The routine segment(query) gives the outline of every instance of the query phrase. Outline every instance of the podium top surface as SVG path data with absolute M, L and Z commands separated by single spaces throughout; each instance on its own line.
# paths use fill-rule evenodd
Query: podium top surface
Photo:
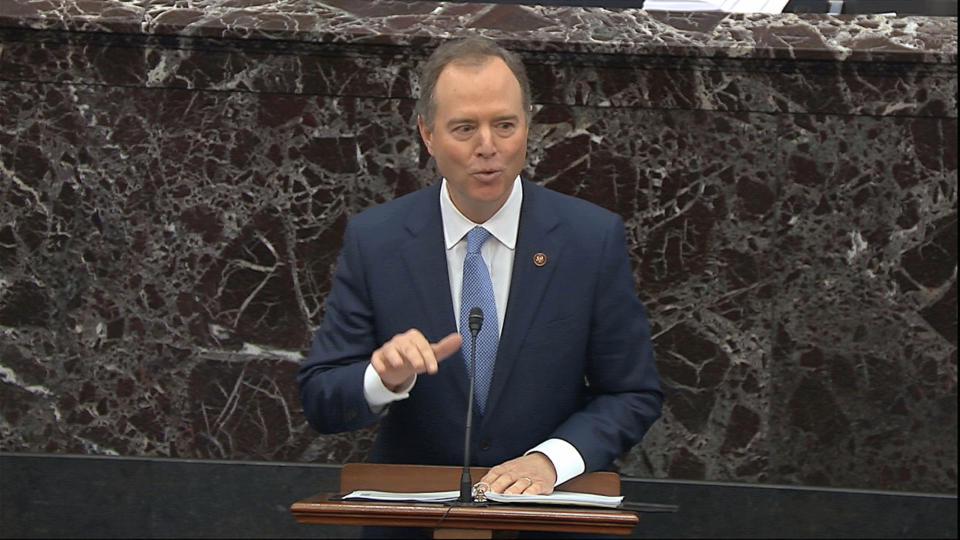
M 454 504 L 364 501 L 342 501 L 336 494 L 320 493 L 294 503 L 290 509 L 299 523 L 351 524 L 446 529 L 549 531 L 628 535 L 640 520 L 635 513 L 614 509 L 567 506 L 492 504 L 484 506 L 458 506 Z M 406 492 L 444 491 L 458 489 L 461 467 L 452 467 L 354 463 L 343 466 L 340 489 L 344 493 L 361 489 Z M 564 490 L 615 496 L 620 494 L 619 476 L 614 473 L 590 473 L 578 477 L 557 487 Z M 487 468 L 471 468 L 471 477 L 476 481 L 484 475 Z
M 363 463 L 347 463 L 341 471 L 340 491 L 344 494 L 357 490 L 370 490 L 408 492 L 425 492 L 455 490 L 459 489 L 462 468 L 450 466 L 403 465 Z M 596 472 L 578 476 L 558 486 L 556 490 L 611 496 L 620 496 L 620 477 L 614 472 Z M 475 484 L 490 468 L 478 467 L 471 467 L 471 478 Z

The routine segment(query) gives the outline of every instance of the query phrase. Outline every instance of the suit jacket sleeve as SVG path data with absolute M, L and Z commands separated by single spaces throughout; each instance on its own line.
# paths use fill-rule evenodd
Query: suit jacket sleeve
M 585 377 L 587 400 L 584 407 L 573 414 L 555 430 L 554 436 L 570 442 L 582 454 L 587 472 L 609 467 L 612 462 L 638 442 L 660 415 L 663 398 L 654 359 L 650 330 L 645 309 L 637 297 L 635 284 L 627 252 L 622 219 L 616 217 L 604 236 L 602 254 L 597 262 L 600 266 L 592 307 Z
M 322 433 L 335 433 L 359 429 L 376 421 L 380 416 L 371 411 L 362 391 L 364 372 L 371 354 L 376 349 L 371 300 L 365 284 L 364 268 L 361 262 L 358 234 L 352 224 L 348 224 L 344 238 L 344 242 L 325 307 L 325 314 L 320 328 L 315 334 L 308 356 L 301 366 L 297 378 L 304 414 L 312 427 Z

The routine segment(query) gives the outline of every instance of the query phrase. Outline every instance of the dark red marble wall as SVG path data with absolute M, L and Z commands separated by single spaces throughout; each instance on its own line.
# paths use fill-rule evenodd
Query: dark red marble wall
M 366 207 L 437 181 L 414 129 L 415 67 L 438 42 L 466 30 L 485 34 L 522 53 L 533 81 L 536 107 L 526 177 L 624 215 L 640 296 L 651 310 L 658 361 L 668 396 L 664 417 L 641 444 L 618 462 L 624 475 L 939 492 L 956 492 L 957 387 L 956 266 L 957 197 L 956 18 L 669 14 L 628 10 L 355 1 L 94 1 L 86 2 L 7 0 L 0 7 L 0 451 L 331 462 L 363 459 L 372 432 L 317 437 L 301 417 L 293 377 L 318 322 L 347 217 Z

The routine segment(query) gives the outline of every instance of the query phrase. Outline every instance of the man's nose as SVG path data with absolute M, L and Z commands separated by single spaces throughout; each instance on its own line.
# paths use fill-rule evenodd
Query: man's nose
M 488 157 L 497 153 L 493 131 L 488 127 L 481 127 L 478 131 L 477 145 L 475 150 L 477 155 Z

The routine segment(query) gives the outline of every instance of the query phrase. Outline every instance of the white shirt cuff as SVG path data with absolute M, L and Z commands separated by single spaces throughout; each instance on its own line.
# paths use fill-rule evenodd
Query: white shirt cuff
M 379 414 L 385 406 L 395 401 L 405 399 L 409 397 L 409 393 L 416 381 L 416 374 L 410 384 L 405 388 L 401 388 L 399 392 L 392 392 L 385 386 L 373 366 L 369 363 L 364 374 L 363 387 L 364 396 L 372 412 Z
M 585 464 L 579 451 L 570 443 L 562 439 L 555 438 L 545 441 L 527 452 L 525 455 L 534 452 L 539 452 L 545 454 L 552 463 L 556 471 L 557 475 L 556 486 L 573 478 L 581 474 L 585 471 Z

